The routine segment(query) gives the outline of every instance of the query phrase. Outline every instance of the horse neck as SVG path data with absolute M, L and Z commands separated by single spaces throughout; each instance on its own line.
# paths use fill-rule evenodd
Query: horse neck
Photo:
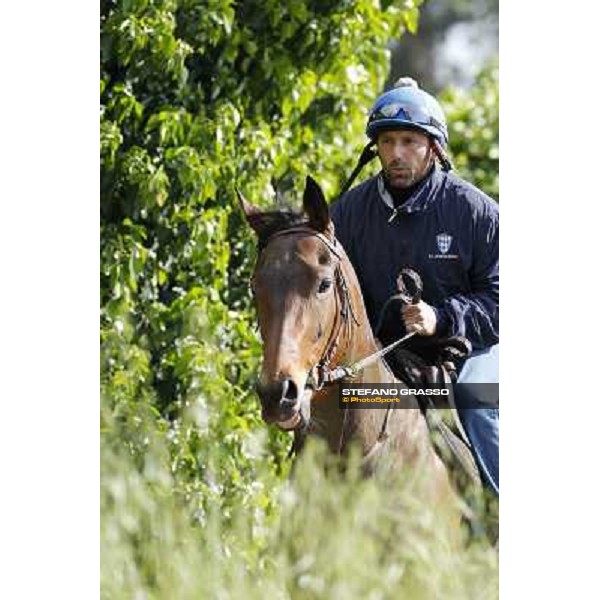
M 333 452 L 339 453 L 345 447 L 349 436 L 359 441 L 365 454 L 373 448 L 381 431 L 385 410 L 340 410 L 337 386 L 329 386 L 316 393 L 311 404 L 313 433 L 325 438 Z M 342 326 L 342 330 L 338 353 L 331 366 L 350 366 L 380 350 L 380 345 L 376 338 L 370 325 L 356 275 L 349 261 L 346 257 L 342 262 L 342 272 L 346 281 L 352 307 L 351 312 L 356 318 L 349 314 L 346 324 Z M 400 443 L 396 442 L 394 451 L 403 454 L 413 454 L 417 445 L 422 449 L 429 446 L 429 438 L 417 406 L 414 410 L 394 410 L 394 418 L 389 421 L 389 435 L 397 440 L 405 440 Z M 356 378 L 352 379 L 352 383 L 389 383 L 406 385 L 396 379 L 387 364 L 382 358 L 378 358 L 366 367 Z
M 344 333 L 345 338 L 340 346 L 346 350 L 339 360 L 340 364 L 349 365 L 370 356 L 380 350 L 380 345 L 375 336 L 369 321 L 360 287 L 354 270 L 348 259 L 344 258 L 341 266 L 343 274 L 347 281 L 352 311 L 356 317 L 355 322 L 350 314 Z M 382 358 L 378 358 L 364 369 L 359 378 L 360 381 L 376 383 L 394 383 L 396 379 L 390 369 Z
M 333 452 L 337 453 L 342 452 L 351 437 L 358 441 L 365 455 L 374 447 L 380 434 L 386 411 L 382 409 L 374 410 L 340 410 L 337 386 L 330 386 L 317 393 L 311 405 L 314 433 L 326 439 Z M 342 263 L 342 272 L 345 278 L 355 320 L 351 313 L 343 327 L 339 353 L 331 366 L 350 366 L 380 350 L 380 346 L 371 328 L 357 278 L 351 264 L 345 259 Z M 389 421 L 388 432 L 392 438 L 404 442 L 395 442 L 394 451 L 404 455 L 414 453 L 416 446 L 423 448 L 428 445 L 428 437 L 418 409 L 414 410 L 395 410 L 393 419 Z M 352 384 L 363 383 L 391 383 L 403 386 L 394 376 L 387 364 L 382 358 L 378 358 L 361 371 L 359 375 L 351 380 Z M 418 437 L 418 443 L 414 442 Z

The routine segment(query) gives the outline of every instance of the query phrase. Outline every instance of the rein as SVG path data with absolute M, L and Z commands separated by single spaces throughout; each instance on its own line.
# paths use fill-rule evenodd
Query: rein
M 416 334 L 416 330 L 391 343 L 387 346 L 358 361 L 352 365 L 345 367 L 341 366 L 329 371 L 319 387 L 314 387 L 314 389 L 320 389 L 326 384 L 331 384 L 347 377 L 353 378 L 357 376 L 359 372 L 385 355 L 405 341 L 409 339 Z M 398 278 L 398 284 L 399 294 L 391 297 L 383 306 L 375 332 L 377 336 L 383 323 L 383 318 L 387 309 L 393 300 L 399 299 L 408 304 L 417 304 L 420 300 L 423 286 L 421 278 L 416 272 L 408 268 L 404 268 L 401 272 Z

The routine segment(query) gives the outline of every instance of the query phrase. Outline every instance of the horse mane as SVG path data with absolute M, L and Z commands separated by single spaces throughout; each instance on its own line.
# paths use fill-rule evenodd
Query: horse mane
M 258 248 L 259 252 L 263 250 L 272 236 L 280 231 L 294 227 L 304 225 L 308 225 L 308 220 L 303 213 L 290 210 L 279 211 L 263 212 L 252 215 L 249 218 L 253 227 L 257 233 L 258 237 Z

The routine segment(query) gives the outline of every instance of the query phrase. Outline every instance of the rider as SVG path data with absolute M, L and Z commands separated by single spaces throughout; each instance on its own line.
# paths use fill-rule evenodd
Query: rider
M 394 88 L 378 97 L 370 112 L 366 133 L 376 148 L 381 165 L 381 172 L 344 194 L 331 208 L 337 237 L 344 247 L 357 273 L 371 325 L 375 327 L 384 302 L 397 291 L 396 280 L 401 269 L 407 267 L 415 269 L 423 280 L 422 300 L 417 304 L 404 307 L 396 336 L 406 331 L 434 337 L 464 336 L 472 343 L 473 352 L 460 369 L 457 383 L 498 383 L 499 300 L 498 205 L 481 191 L 452 173 L 447 153 L 448 135 L 444 114 L 436 99 L 424 91 L 411 78 L 401 78 Z M 455 386 L 456 405 L 484 480 L 495 493 L 499 494 L 499 409 L 483 402 L 482 386 Z

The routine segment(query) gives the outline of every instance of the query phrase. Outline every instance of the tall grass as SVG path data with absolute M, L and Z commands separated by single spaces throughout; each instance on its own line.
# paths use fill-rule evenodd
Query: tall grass
M 163 436 L 147 428 L 143 436 L 145 452 L 132 454 L 131 445 L 123 443 L 123 430 L 104 409 L 101 457 L 101 597 L 105 599 L 280 599 L 368 599 L 405 598 L 413 600 L 438 598 L 479 599 L 498 598 L 498 553 L 485 542 L 454 545 L 447 531 L 443 511 L 419 504 L 411 495 L 409 480 L 384 478 L 361 480 L 355 462 L 343 475 L 336 469 L 324 469 L 325 450 L 317 444 L 309 446 L 290 479 L 285 472 L 276 476 L 264 453 L 258 452 L 256 470 L 246 492 L 251 501 L 234 503 L 224 512 L 223 496 L 228 488 L 218 473 L 211 476 L 210 486 L 183 487 L 173 472 L 173 458 Z

